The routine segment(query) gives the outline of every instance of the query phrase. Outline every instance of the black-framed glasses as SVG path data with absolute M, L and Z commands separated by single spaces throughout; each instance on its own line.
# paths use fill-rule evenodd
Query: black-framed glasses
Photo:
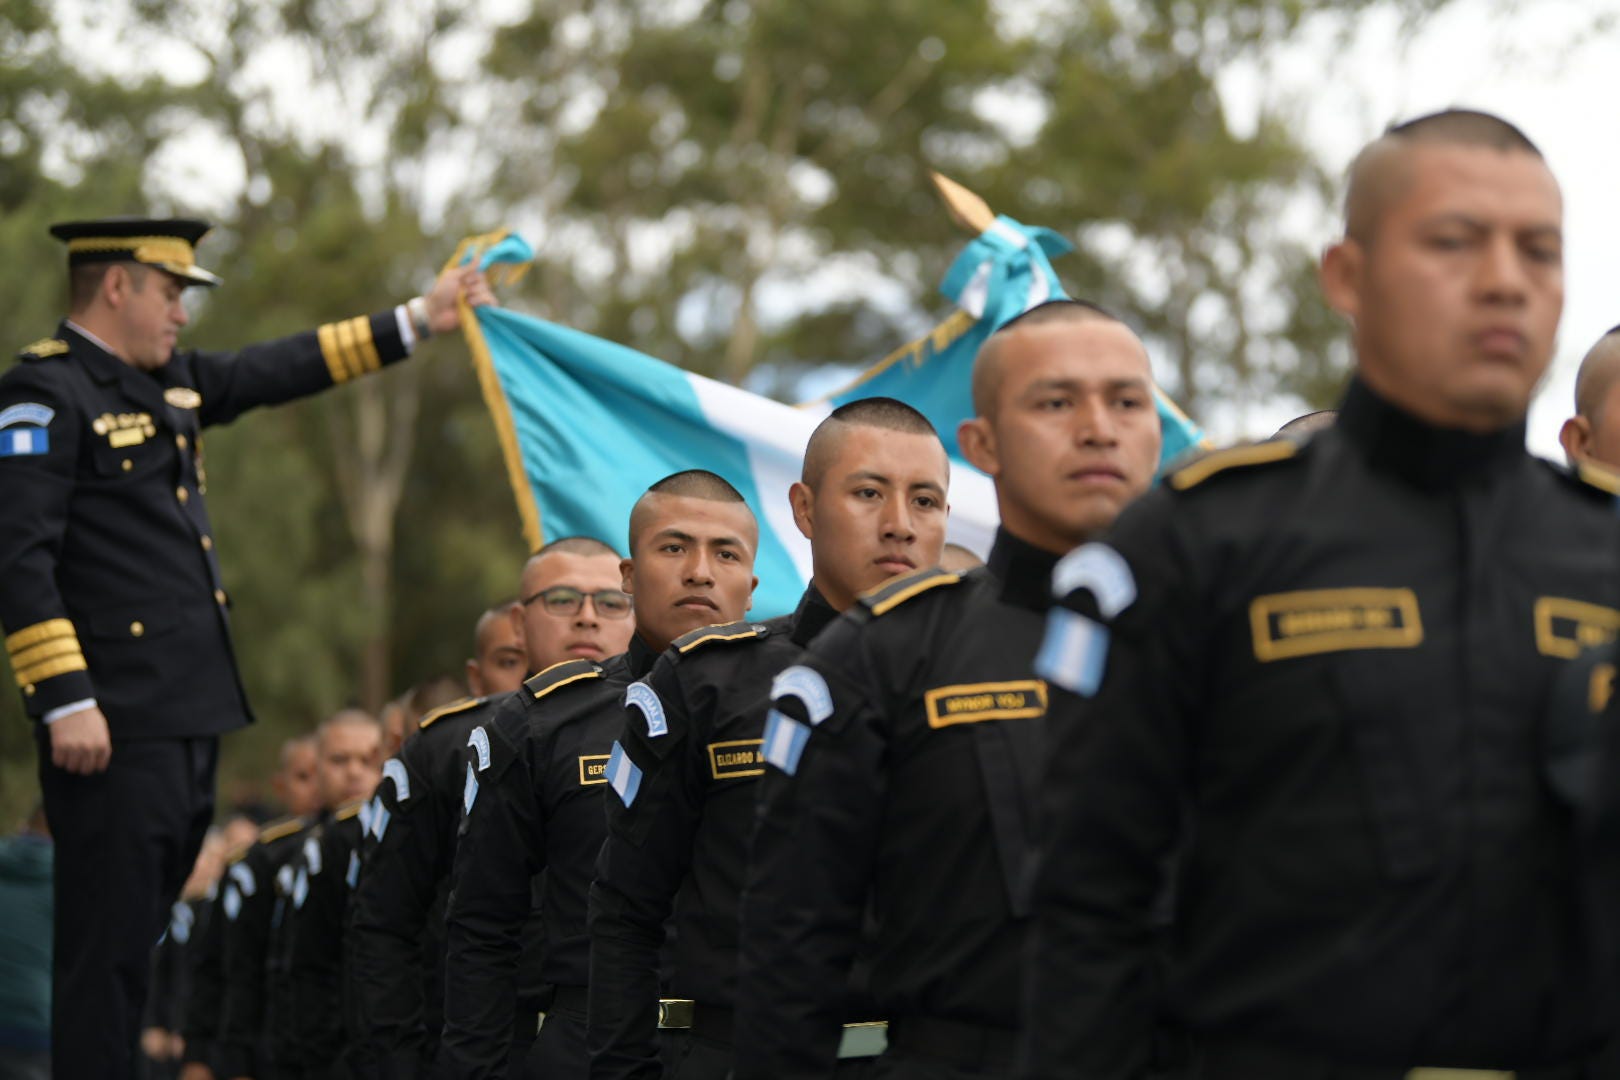
M 547 614 L 559 617 L 570 617 L 578 614 L 582 610 L 585 599 L 589 597 L 598 616 L 605 619 L 623 619 L 632 613 L 632 598 L 622 590 L 609 588 L 587 593 L 570 586 L 558 585 L 541 591 L 522 599 L 521 603 L 527 606 L 539 600 L 543 605 L 543 609 Z

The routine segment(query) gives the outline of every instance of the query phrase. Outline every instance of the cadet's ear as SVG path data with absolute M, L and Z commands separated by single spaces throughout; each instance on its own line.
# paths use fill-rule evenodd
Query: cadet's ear
M 966 459 L 978 469 L 993 478 L 999 475 L 999 455 L 993 430 L 987 419 L 980 415 L 961 422 L 958 428 L 958 442 Z
M 797 480 L 789 487 L 789 499 L 796 527 L 806 539 L 814 540 L 813 513 L 813 493 L 809 486 Z
M 634 560 L 630 558 L 620 559 L 619 566 L 621 577 L 621 589 L 628 594 L 634 594 L 633 581 Z
M 1365 253 L 1358 241 L 1346 238 L 1328 247 L 1324 252 L 1318 270 L 1319 283 L 1328 305 L 1335 311 L 1353 321 L 1359 316 Z
M 1587 450 L 1591 441 L 1591 425 L 1585 416 L 1575 415 L 1565 421 L 1560 431 L 1559 440 L 1572 466 L 1577 465 L 1588 457 Z

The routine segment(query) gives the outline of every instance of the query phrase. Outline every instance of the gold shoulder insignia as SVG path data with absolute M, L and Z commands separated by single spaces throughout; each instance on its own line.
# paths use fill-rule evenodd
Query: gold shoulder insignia
M 300 831 L 306 824 L 303 818 L 289 817 L 267 824 L 261 829 L 258 839 L 259 843 L 269 843 Z
M 335 820 L 342 821 L 350 819 L 358 815 L 365 804 L 365 800 L 360 800 L 343 805 L 334 813 Z
M 760 640 L 769 636 L 770 628 L 762 623 L 755 623 L 744 620 L 730 623 L 709 625 L 690 631 L 672 642 L 674 648 L 683 655 L 710 643 Z
M 1277 439 L 1215 451 L 1198 458 L 1170 475 L 1167 482 L 1172 489 L 1179 491 L 1187 490 L 1226 470 L 1275 462 L 1292 458 L 1299 453 L 1299 444 L 1287 439 Z
M 881 616 L 914 597 L 935 588 L 955 584 L 962 580 L 962 575 L 932 567 L 911 572 L 888 581 L 862 594 L 858 601 L 870 610 L 873 616 Z
M 46 338 L 35 342 L 20 350 L 20 355 L 38 359 L 44 359 L 65 354 L 69 351 L 68 343 L 60 339 Z
M 424 730 L 441 718 L 465 712 L 483 704 L 487 701 L 487 697 L 466 697 L 432 710 L 423 717 L 419 723 L 419 730 Z
M 582 659 L 574 659 L 560 662 L 544 669 L 525 682 L 525 688 L 530 691 L 534 699 L 538 700 L 566 685 L 582 680 L 602 678 L 605 670 L 593 661 Z
M 1600 466 L 1583 462 L 1575 470 L 1576 479 L 1611 496 L 1620 496 L 1620 476 Z

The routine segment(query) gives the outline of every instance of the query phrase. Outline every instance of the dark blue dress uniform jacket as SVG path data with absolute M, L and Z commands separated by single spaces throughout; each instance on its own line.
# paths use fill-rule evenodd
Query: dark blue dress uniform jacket
M 200 429 L 232 420 L 247 409 L 303 397 L 406 356 L 395 314 L 390 310 L 228 353 L 181 351 L 157 371 L 145 372 L 124 363 L 64 322 L 55 338 L 32 345 L 0 380 L 0 617 L 13 670 L 29 715 L 37 720 L 56 707 L 93 697 L 107 717 L 114 737 L 196 736 L 228 732 L 252 720 L 233 654 L 226 598 L 205 503 Z

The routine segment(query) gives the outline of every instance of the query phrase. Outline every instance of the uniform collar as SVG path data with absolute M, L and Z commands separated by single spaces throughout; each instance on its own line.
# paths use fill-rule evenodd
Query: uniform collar
M 805 646 L 829 623 L 838 615 L 812 583 L 805 591 L 792 617 L 791 640 L 798 645 Z
M 1014 536 L 1003 527 L 998 527 L 994 543 L 987 562 L 987 570 L 1001 585 L 1000 597 L 1005 602 L 1038 611 L 1045 611 L 1052 604 L 1052 573 L 1060 557 Z
M 626 656 L 626 660 L 632 679 L 640 679 L 651 670 L 658 656 L 643 640 L 639 633 L 632 633 Z
M 84 360 L 90 373 L 98 382 L 109 383 L 118 380 L 126 369 L 133 370 L 113 353 L 111 349 L 98 337 L 69 320 L 64 319 L 59 327 L 58 336 L 69 341 L 77 340 L 80 346 L 74 350 L 74 354 Z
M 1420 488 L 1435 490 L 1456 486 L 1477 477 L 1489 477 L 1525 457 L 1525 424 L 1523 420 L 1499 431 L 1483 434 L 1437 427 L 1415 417 L 1378 396 L 1358 378 L 1352 379 L 1335 426 L 1376 471 L 1391 473 Z

